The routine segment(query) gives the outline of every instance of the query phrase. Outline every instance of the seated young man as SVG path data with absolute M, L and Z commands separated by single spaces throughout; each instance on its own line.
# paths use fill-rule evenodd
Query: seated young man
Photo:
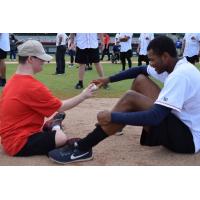
M 171 150 L 178 153 L 197 153 L 200 149 L 200 88 L 200 74 L 198 69 L 184 58 L 180 60 L 177 57 L 176 49 L 173 41 L 169 38 L 165 36 L 159 36 L 152 40 L 148 46 L 148 55 L 150 62 L 150 66 L 146 67 L 136 67 L 107 78 L 98 79 L 94 82 L 105 84 L 109 82 L 115 82 L 127 79 L 135 78 L 130 91 L 127 91 L 110 112 L 106 110 L 99 112 L 97 117 L 98 123 L 96 128 L 84 138 L 76 142 L 72 145 L 68 145 L 63 148 L 59 148 L 49 152 L 49 157 L 53 160 L 60 163 L 67 163 L 79 161 L 88 160 L 92 158 L 92 148 L 107 137 L 114 134 L 122 129 L 126 125 L 143 126 L 143 128 L 140 141 L 141 145 L 146 145 L 151 146 L 162 145 Z M 162 90 L 147 76 L 149 75 L 165 83 Z
M 61 123 L 65 116 L 63 112 L 72 108 L 93 95 L 94 90 L 92 89 L 92 85 L 88 86 L 82 93 L 70 99 L 64 100 L 62 101 L 56 97 L 54 97 L 47 87 L 36 79 L 34 75 L 42 70 L 45 61 L 49 62 L 53 58 L 46 54 L 42 45 L 40 42 L 33 40 L 29 40 L 18 47 L 19 63 L 16 72 L 8 82 L 3 90 L 0 102 L 0 132 L 1 142 L 4 150 L 8 155 L 15 156 L 27 156 L 48 154 L 49 151 L 63 145 L 67 142 L 67 137 L 62 130 Z M 43 126 L 45 117 L 49 117 L 56 112 L 58 112 L 54 117 Z

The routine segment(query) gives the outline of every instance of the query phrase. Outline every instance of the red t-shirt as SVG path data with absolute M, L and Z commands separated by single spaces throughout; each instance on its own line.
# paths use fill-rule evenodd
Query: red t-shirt
M 105 45 L 109 44 L 110 40 L 110 38 L 108 34 L 106 34 L 106 37 L 105 35 L 103 41 Z
M 9 155 L 14 155 L 19 152 L 26 143 L 29 136 L 35 133 L 40 132 L 44 122 L 44 118 L 50 116 L 59 109 L 62 103 L 59 99 L 53 96 L 47 87 L 30 75 L 21 75 L 15 74 L 8 82 L 3 90 L 2 95 L 0 101 L 0 130 L 1 142 L 4 149 Z

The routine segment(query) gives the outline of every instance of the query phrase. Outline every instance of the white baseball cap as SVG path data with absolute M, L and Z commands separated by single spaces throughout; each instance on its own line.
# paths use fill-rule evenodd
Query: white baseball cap
M 49 62 L 53 57 L 47 54 L 46 53 L 42 45 L 39 41 L 35 40 L 29 40 L 27 41 L 22 44 L 18 46 L 18 55 L 21 56 L 34 56 L 41 59 L 42 60 Z

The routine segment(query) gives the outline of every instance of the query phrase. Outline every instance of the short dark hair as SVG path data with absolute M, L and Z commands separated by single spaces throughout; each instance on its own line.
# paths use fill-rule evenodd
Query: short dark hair
M 19 65 L 20 64 L 25 64 L 28 58 L 28 56 L 18 56 Z
M 177 53 L 175 45 L 172 39 L 166 36 L 159 36 L 157 37 L 150 42 L 147 48 L 147 52 L 148 51 L 151 49 L 153 50 L 155 54 L 160 55 L 161 55 L 165 52 L 169 53 L 169 55 L 173 57 L 177 57 Z

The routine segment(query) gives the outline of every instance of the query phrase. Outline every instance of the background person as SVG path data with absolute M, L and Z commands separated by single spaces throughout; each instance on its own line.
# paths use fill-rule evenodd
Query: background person
M 0 33 L 0 87 L 4 87 L 6 83 L 6 67 L 5 60 L 7 56 L 7 52 L 11 51 L 10 50 L 9 33 Z
M 57 33 L 56 40 L 56 70 L 55 75 L 60 75 L 65 73 L 65 59 L 66 47 L 68 36 L 64 33 Z
M 120 58 L 122 65 L 122 71 L 124 71 L 126 66 L 126 59 L 128 62 L 128 67 L 130 68 L 132 67 L 132 63 L 131 59 L 132 55 L 132 38 L 133 34 L 131 33 L 120 33 L 119 37 L 120 45 L 121 46 L 120 49 Z
M 147 54 L 147 48 L 151 40 L 154 39 L 154 34 L 152 33 L 141 33 L 139 39 L 138 39 L 139 41 L 137 50 L 138 56 L 138 66 L 141 66 L 142 65 L 142 61 L 144 61 L 146 64 L 147 65 L 149 64 L 149 60 Z
M 74 65 L 75 56 L 76 50 L 76 45 L 74 41 L 73 43 L 71 39 L 69 36 L 68 43 L 68 53 L 70 57 L 70 62 L 69 67 L 73 67 Z
M 200 33 L 185 33 L 185 35 L 183 39 L 183 43 L 182 52 L 183 56 L 187 58 L 186 59 L 191 63 L 194 64 L 198 62 L 199 62 L 200 48 Z
M 17 45 L 18 41 L 14 34 L 10 34 L 10 38 L 9 36 L 10 42 L 10 59 L 12 62 L 13 58 L 15 61 L 16 57 L 17 49 Z
M 98 35 L 101 41 L 101 45 L 103 42 L 103 35 L 99 33 L 100 34 L 94 33 L 73 33 L 69 35 L 72 40 L 73 43 L 76 36 L 76 51 L 75 62 L 79 64 L 78 81 L 79 82 L 75 85 L 75 89 L 81 89 L 84 87 L 83 83 L 85 72 L 86 64 L 93 63 L 94 63 L 97 72 L 100 77 L 103 77 L 104 75 L 103 67 L 102 66 L 100 62 L 99 52 Z
M 110 40 L 110 36 L 106 33 L 104 33 L 103 36 L 103 44 L 104 46 L 102 54 L 101 60 L 103 60 L 105 55 L 107 55 L 108 59 L 109 62 L 110 60 L 110 54 L 109 50 Z

